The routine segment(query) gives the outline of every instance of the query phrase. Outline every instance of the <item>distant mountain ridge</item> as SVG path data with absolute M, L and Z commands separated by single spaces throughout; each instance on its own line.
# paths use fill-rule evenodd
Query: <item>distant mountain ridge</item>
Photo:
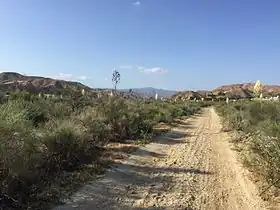
M 71 91 L 80 91 L 83 89 L 87 91 L 96 92 L 102 92 L 106 93 L 111 90 L 107 88 L 101 89 L 103 88 L 92 88 L 85 85 L 79 82 L 60 80 L 38 76 L 28 76 L 24 75 L 14 72 L 2 72 L 0 75 L 0 91 L 2 92 L 25 91 L 33 93 L 41 93 L 62 94 Z M 123 95 L 129 97 L 130 94 L 133 98 L 142 97 L 154 97 L 156 91 L 159 97 L 169 97 L 175 93 L 175 91 L 171 91 L 162 89 L 158 89 L 149 87 L 147 88 L 133 88 L 132 91 L 134 93 L 129 93 L 129 89 L 119 90 L 120 93 L 123 92 L 122 96 Z
M 27 76 L 14 72 L 2 72 L 0 75 L 0 91 L 2 92 L 25 91 L 35 93 L 49 93 L 56 94 L 70 92 L 80 91 L 83 89 L 87 91 L 94 92 L 103 92 L 107 94 L 110 89 L 94 88 L 94 89 L 83 84 L 78 82 L 60 80 L 49 78 L 42 77 L 38 76 Z M 194 91 L 180 91 L 160 89 L 151 87 L 138 88 L 124 89 L 119 90 L 119 93 L 128 97 L 133 96 L 133 98 L 142 97 L 154 97 L 157 92 L 159 98 L 163 97 L 166 98 L 182 98 L 186 99 L 193 98 L 215 98 L 219 97 L 242 98 L 248 98 L 253 97 L 253 91 L 254 83 L 241 83 L 239 84 L 235 84 L 225 85 L 221 86 L 209 91 L 208 90 Z M 264 85 L 262 91 L 264 97 L 269 96 L 275 96 L 280 95 L 280 85 Z M 132 93 L 128 92 L 132 89 Z
M 139 94 L 144 97 L 154 97 L 157 92 L 159 98 L 161 97 L 168 98 L 177 93 L 179 91 L 169 90 L 161 89 L 150 87 L 145 87 L 141 88 L 131 88 L 132 91 Z M 129 91 L 129 89 L 123 89 L 120 91 Z

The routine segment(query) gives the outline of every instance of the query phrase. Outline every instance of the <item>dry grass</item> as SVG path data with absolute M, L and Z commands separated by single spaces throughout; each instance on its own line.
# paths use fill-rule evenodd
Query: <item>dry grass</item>
M 274 201 L 280 194 L 280 104 L 276 102 L 264 102 L 256 101 L 250 102 L 242 101 L 240 102 L 232 103 L 228 105 L 221 105 L 216 107 L 217 110 L 223 118 L 224 122 L 223 121 L 224 128 L 228 131 L 234 131 L 234 137 L 233 142 L 238 150 L 242 155 L 245 164 L 250 170 L 254 172 L 254 179 L 259 186 L 261 195 L 264 199 Z
M 58 201 L 64 191 L 71 192 L 87 180 L 93 178 L 92 174 L 100 172 L 107 161 L 121 159 L 136 148 L 138 144 L 142 144 L 150 142 L 153 136 L 168 130 L 168 126 L 176 117 L 185 115 L 190 116 L 199 110 L 200 104 L 185 103 L 179 104 L 167 102 L 145 101 L 127 100 L 117 97 L 106 97 L 94 100 L 85 96 L 76 95 L 68 98 L 58 99 L 45 99 L 26 94 L 22 95 L 15 95 L 7 101 L 2 101 L 0 105 L 0 129 L 1 133 L 0 146 L 0 170 L 1 188 L 0 197 L 2 197 L 0 208 L 25 209 L 30 207 L 34 209 L 44 209 L 50 204 Z

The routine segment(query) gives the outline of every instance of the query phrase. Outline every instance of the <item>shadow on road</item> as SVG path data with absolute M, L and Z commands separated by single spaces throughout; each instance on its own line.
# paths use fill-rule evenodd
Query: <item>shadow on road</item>
M 197 128 L 190 123 L 190 122 L 178 121 L 173 123 L 170 125 L 174 128 L 189 129 L 193 129 Z
M 191 136 L 195 136 L 193 137 L 198 136 L 211 135 L 218 135 L 224 132 L 213 132 L 215 133 L 211 132 L 213 133 L 200 133 L 196 135 L 189 135 Z
M 159 152 L 152 151 L 145 147 L 145 146 L 138 148 L 135 145 L 131 144 L 121 144 L 121 145 L 114 147 L 109 148 L 107 152 L 112 153 L 109 155 L 116 157 L 121 154 L 133 154 L 137 156 L 161 158 L 165 156 L 165 154 Z M 157 144 L 161 144 L 170 145 L 186 143 L 186 137 L 190 136 L 190 135 L 184 132 L 176 131 L 177 130 L 172 130 L 167 133 L 155 137 L 151 143 L 154 147 L 157 147 Z M 137 149 L 137 152 L 134 151 Z
M 187 169 L 183 168 L 169 167 L 160 167 L 148 166 L 144 166 L 128 164 L 121 164 L 127 166 L 132 168 L 130 169 L 137 171 L 147 173 L 178 173 L 183 174 L 190 173 L 204 175 L 211 175 L 212 173 L 207 171 L 196 169 Z
M 195 210 L 192 208 L 184 207 L 186 208 L 178 207 L 173 207 L 175 206 L 169 207 L 149 207 L 145 208 L 133 207 L 126 206 L 122 206 L 117 209 L 120 210 L 118 209 L 124 210 L 168 210 L 173 209 L 180 210 L 184 209 L 182 210 Z
M 114 164 L 108 171 L 105 176 L 98 180 L 87 185 L 78 193 L 74 194 L 71 201 L 66 205 L 56 207 L 55 210 L 66 210 L 77 209 L 81 210 L 100 209 L 106 209 L 110 210 L 119 209 L 152 209 L 173 209 L 174 207 L 161 208 L 157 207 L 139 208 L 133 207 L 135 203 L 143 198 L 143 188 L 149 189 L 149 195 L 158 194 L 158 193 L 165 194 L 170 190 L 167 186 L 171 186 L 176 183 L 170 173 L 193 173 L 203 175 L 209 175 L 213 173 L 196 169 L 187 169 L 172 167 L 162 167 L 144 166 L 134 165 L 127 163 L 122 164 Z M 184 209 L 190 209 L 189 207 Z
M 175 130 L 171 130 L 171 131 L 155 138 L 154 137 L 153 143 L 156 143 L 170 145 L 186 143 L 186 137 L 191 136 L 187 133 Z
M 160 193 L 163 194 L 168 194 L 170 187 L 175 185 L 174 174 L 195 174 L 203 176 L 206 175 L 212 175 L 212 172 L 191 168 L 177 168 L 175 162 L 173 166 L 167 167 L 162 167 L 151 165 L 146 165 L 138 164 L 131 158 L 124 162 L 111 164 L 106 173 L 98 179 L 88 184 L 72 196 L 71 200 L 68 200 L 66 205 L 58 206 L 52 210 L 69 210 L 73 209 L 86 210 L 102 209 L 106 210 L 125 209 L 134 210 L 138 209 L 141 210 L 148 209 L 146 210 L 182 209 L 182 207 L 175 208 L 174 206 L 170 207 L 155 207 L 153 206 L 145 208 L 133 207 L 137 202 L 145 197 L 143 189 L 148 190 L 148 194 L 151 195 Z M 190 134 L 186 133 L 185 129 L 193 129 L 194 127 L 188 122 L 180 120 L 175 122 L 177 128 L 183 128 L 184 132 L 175 129 L 170 130 L 168 133 L 155 137 L 151 144 L 137 149 L 137 151 L 131 154 L 134 158 L 138 156 L 148 158 L 161 158 L 166 155 L 164 151 L 157 150 L 159 144 L 170 145 L 186 143 L 186 137 L 191 136 Z M 114 148 L 109 148 L 113 152 L 130 154 L 135 148 L 135 146 L 129 144 Z M 191 210 L 191 208 L 185 207 L 186 210 Z

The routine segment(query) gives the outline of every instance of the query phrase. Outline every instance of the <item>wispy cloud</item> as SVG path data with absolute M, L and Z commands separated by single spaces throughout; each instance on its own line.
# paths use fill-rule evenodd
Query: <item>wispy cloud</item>
M 53 78 L 63 80 L 72 80 L 73 79 L 73 75 L 71 74 L 59 73 L 59 75 L 53 76 Z
M 77 78 L 80 80 L 87 80 L 91 78 L 87 76 L 86 76 L 78 76 Z
M 130 65 L 122 65 L 121 64 L 120 69 L 131 69 L 134 68 Z
M 134 6 L 140 6 L 141 4 L 141 2 L 140 1 L 137 1 L 132 3 Z
M 147 73 L 160 74 L 164 74 L 168 73 L 168 70 L 165 69 L 160 67 L 147 68 L 142 66 L 138 66 L 138 70 L 141 72 Z
M 136 68 L 140 71 L 144 71 L 142 70 L 147 69 L 143 66 L 139 66 Z
M 59 73 L 59 75 L 53 76 L 50 77 L 55 79 L 62 80 L 66 80 L 70 81 L 77 80 L 81 80 L 85 81 L 86 80 L 90 80 L 91 78 L 92 77 L 82 75 L 80 76 L 75 75 L 67 73 Z

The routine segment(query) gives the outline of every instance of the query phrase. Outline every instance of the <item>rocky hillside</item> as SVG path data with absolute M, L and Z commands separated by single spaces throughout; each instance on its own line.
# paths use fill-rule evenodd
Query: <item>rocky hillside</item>
M 25 91 L 35 93 L 62 93 L 66 91 L 72 90 L 73 91 L 80 91 L 83 89 L 88 90 L 92 89 L 78 82 L 77 82 L 58 80 L 53 79 L 49 78 L 34 76 L 25 76 L 18 73 L 10 72 L 2 72 L 4 73 L 0 73 L 0 91 L 2 92 Z
M 252 98 L 253 96 L 253 91 L 254 83 L 244 83 L 240 84 L 236 84 L 226 85 L 218 87 L 213 90 L 209 91 L 186 91 L 180 92 L 176 94 L 171 98 L 176 99 L 182 99 L 184 100 L 197 98 L 198 99 L 204 97 L 202 98 L 209 99 L 224 99 L 227 97 L 234 99 L 247 98 Z M 262 90 L 264 98 L 265 97 L 267 97 L 280 95 L 280 84 L 279 86 L 275 85 L 264 85 Z
M 232 94 L 233 95 L 237 95 L 243 97 L 253 96 L 253 93 L 254 83 L 244 83 L 242 84 L 237 84 L 227 85 L 221 86 L 213 90 L 212 92 L 215 93 L 223 92 Z M 262 91 L 265 97 L 266 96 L 275 96 L 280 94 L 280 85 L 264 85 Z
M 5 93 L 13 92 L 18 91 L 26 91 L 32 93 L 58 94 L 71 94 L 77 92 L 81 93 L 83 88 L 90 96 L 96 97 L 99 95 L 110 94 L 111 89 L 93 89 L 89 87 L 78 82 L 59 80 L 48 78 L 36 76 L 28 76 L 22 75 L 18 73 L 12 72 L 4 72 L 0 74 L 0 92 Z M 125 98 L 139 99 L 141 96 L 134 92 L 124 92 L 120 91 L 116 94 Z

